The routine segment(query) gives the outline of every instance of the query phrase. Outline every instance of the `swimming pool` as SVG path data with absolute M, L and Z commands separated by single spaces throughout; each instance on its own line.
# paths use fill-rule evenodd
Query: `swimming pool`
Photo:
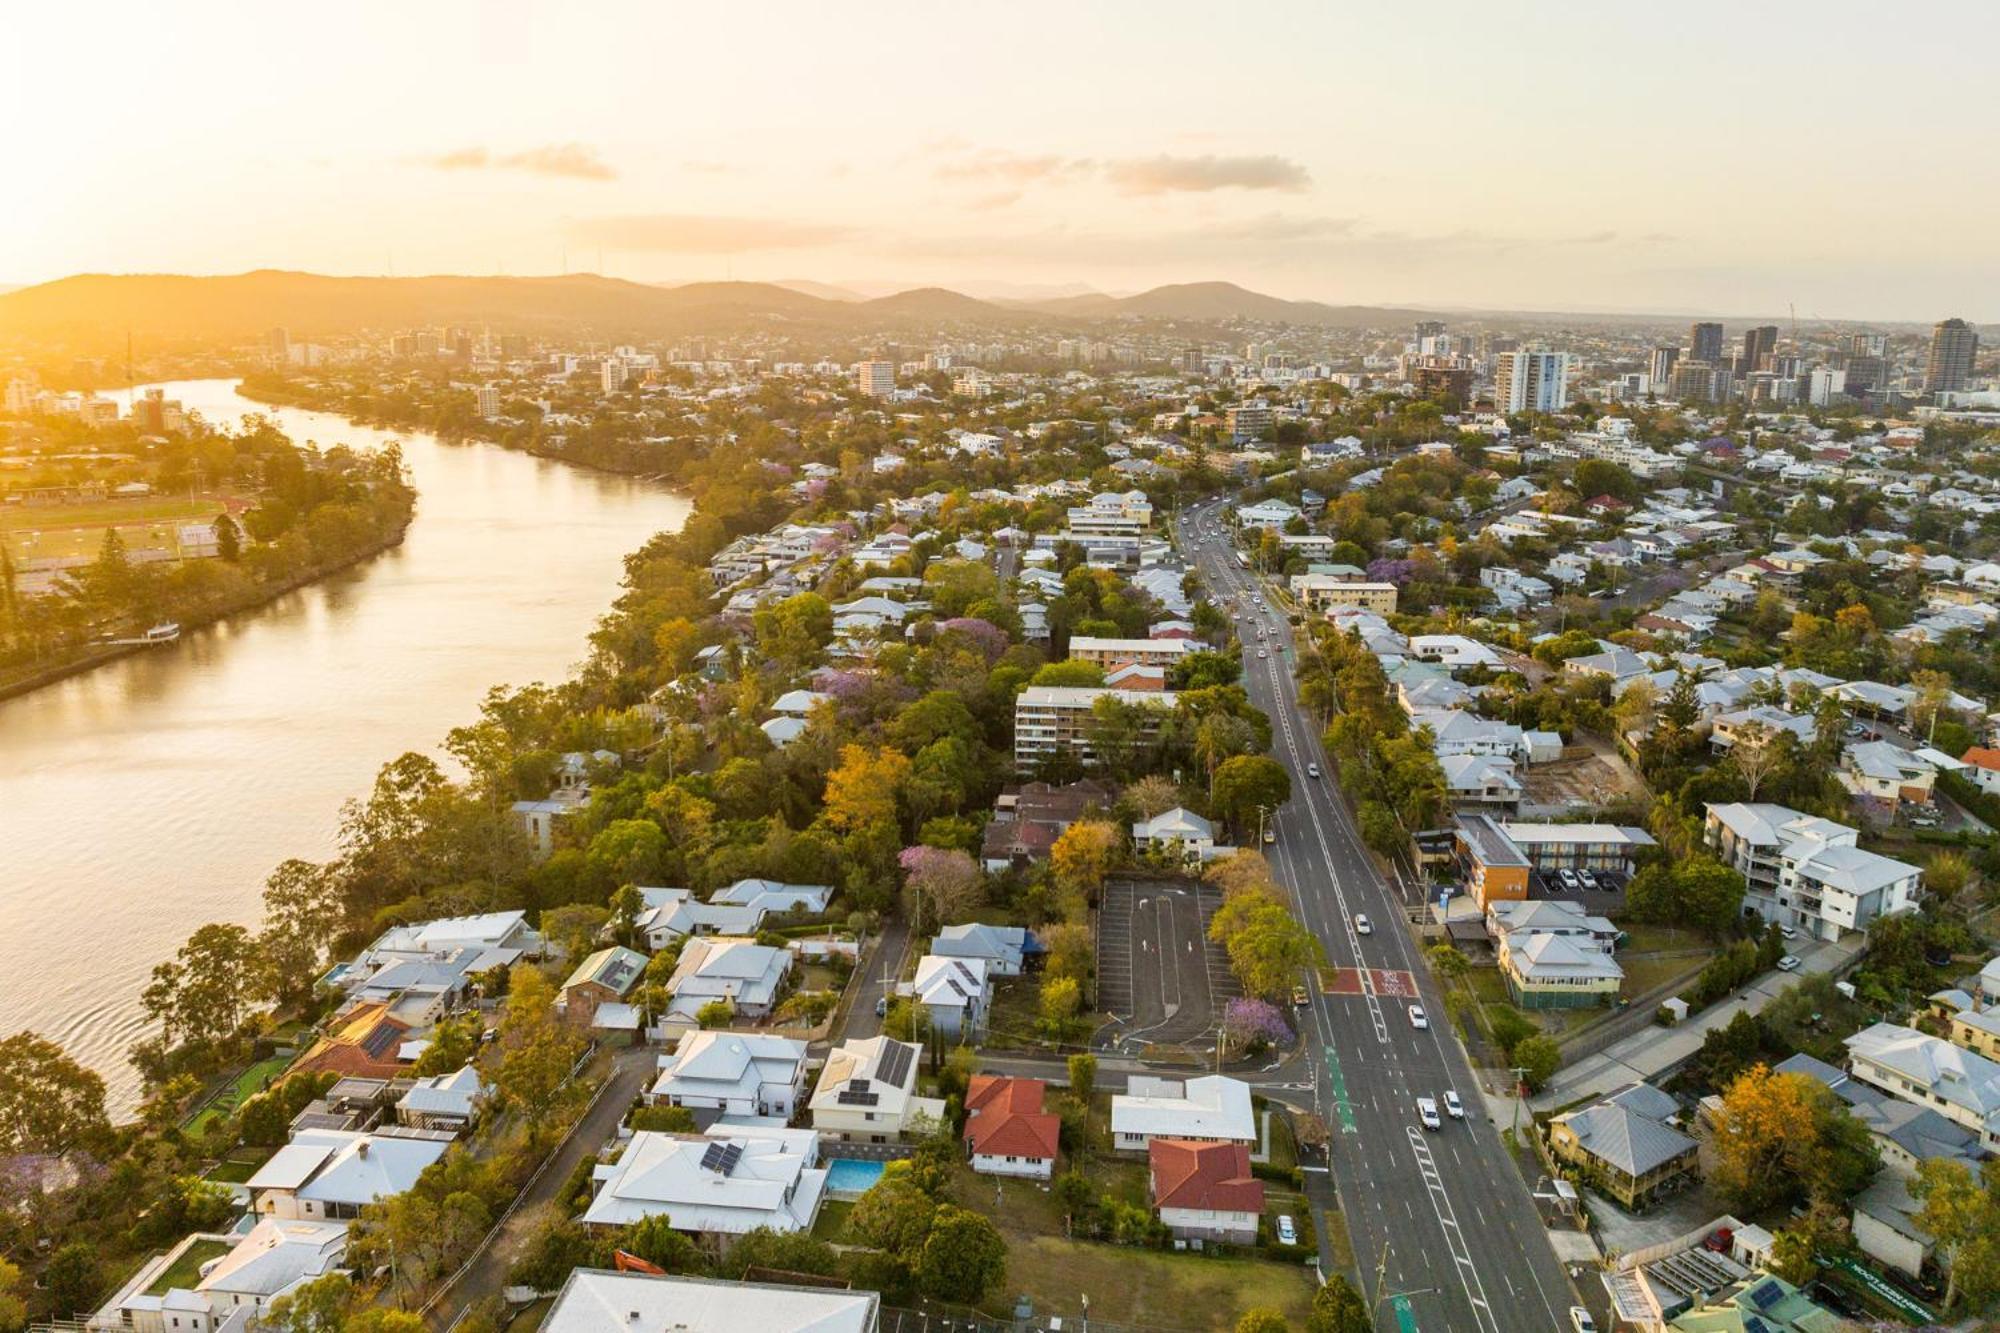
M 879 1179 L 886 1164 L 881 1161 L 841 1158 L 829 1159 L 826 1186 L 827 1194 L 832 1197 L 857 1197 L 871 1188 Z

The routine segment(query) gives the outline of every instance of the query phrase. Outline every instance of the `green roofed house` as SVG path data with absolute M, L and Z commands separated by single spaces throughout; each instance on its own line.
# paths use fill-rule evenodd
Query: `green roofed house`
M 1819 1305 L 1798 1288 L 1778 1277 L 1758 1274 L 1718 1299 L 1673 1318 L 1666 1326 L 1681 1333 L 1830 1333 L 1854 1327 L 1853 1323 Z
M 614 946 L 599 950 L 585 958 L 562 984 L 558 1004 L 568 1019 L 585 1026 L 592 1024 L 600 1005 L 622 1002 L 640 980 L 649 961 L 647 956 L 629 948 Z

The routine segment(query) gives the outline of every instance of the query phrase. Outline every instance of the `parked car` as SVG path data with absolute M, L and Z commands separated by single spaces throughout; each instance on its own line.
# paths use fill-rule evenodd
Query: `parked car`
M 1372 924 L 1367 915 L 1358 913 L 1355 917 L 1355 930 L 1358 935 L 1365 936 L 1372 935 Z
M 1796 971 L 1801 965 L 1801 960 L 1796 956 L 1788 954 L 1780 958 L 1776 964 L 1777 969 L 1786 972 Z
M 1420 1030 L 1428 1030 L 1428 1021 L 1423 1007 L 1418 1004 L 1410 1004 L 1407 1011 L 1409 1021 L 1413 1028 Z
M 1280 1215 L 1277 1220 L 1276 1227 L 1276 1232 L 1279 1243 L 1289 1246 L 1297 1245 L 1298 1241 L 1297 1231 L 1292 1217 L 1288 1215 Z
M 875 1008 L 875 1014 L 878 1018 L 885 1017 L 889 1006 L 889 997 L 885 995 L 878 999 Z
M 1303 985 L 1297 985 L 1292 989 L 1291 1000 L 1294 1007 L 1302 1008 L 1308 1005 L 1310 1001 L 1310 995 L 1307 987 Z
M 1561 869 L 1556 872 L 1559 883 L 1565 888 L 1574 890 L 1579 886 L 1576 874 L 1568 869 Z
M 1446 1090 L 1443 1094 L 1443 1102 L 1446 1113 L 1453 1119 L 1464 1120 L 1465 1114 L 1463 1103 L 1454 1090 Z
M 1785 925 L 1780 928 L 1781 935 L 1785 940 L 1790 940 L 1796 938 L 1798 932 L 1794 926 L 1790 925 Z
M 1581 870 L 1576 872 L 1581 885 L 1586 890 L 1595 890 L 1599 888 L 1599 883 L 1594 872 L 1587 870 Z
M 1439 1130 L 1442 1126 L 1436 1102 L 1428 1097 L 1419 1097 L 1418 1102 L 1418 1109 L 1421 1123 L 1426 1130 Z
M 1585 1307 L 1579 1306 L 1571 1306 L 1569 1312 L 1569 1319 L 1574 1333 L 1597 1333 L 1597 1328 L 1591 1315 Z

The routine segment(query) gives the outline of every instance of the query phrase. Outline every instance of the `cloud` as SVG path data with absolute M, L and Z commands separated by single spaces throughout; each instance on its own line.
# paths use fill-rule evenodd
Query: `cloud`
M 1150 195 L 1178 192 L 1209 192 L 1226 189 L 1302 191 L 1312 183 L 1308 171 L 1295 161 L 1276 155 L 1203 155 L 1099 160 L 1090 158 L 986 151 L 945 160 L 933 169 L 937 178 L 955 181 L 999 181 L 1015 187 L 1064 180 L 1103 179 L 1125 194 Z
M 1151 158 L 1119 160 L 1106 165 L 1106 178 L 1127 194 L 1156 194 L 1174 192 L 1207 192 L 1225 189 L 1304 191 L 1311 183 L 1310 175 L 1299 163 L 1277 155 L 1241 156 L 1159 156 Z
M 852 227 L 778 219 L 676 214 L 641 214 L 582 219 L 571 225 L 571 238 L 617 249 L 692 254 L 717 254 L 818 247 L 840 241 L 854 234 Z
M 609 180 L 617 178 L 617 171 L 601 160 L 595 149 L 577 142 L 540 146 L 497 156 L 479 145 L 463 148 L 418 159 L 425 165 L 442 170 L 510 170 L 545 176 L 586 180 Z
M 1283 216 L 1274 214 L 1205 228 L 1206 234 L 1220 238 L 1240 241 L 1277 243 L 1328 240 L 1352 235 L 1359 221 L 1352 217 L 1304 216 Z

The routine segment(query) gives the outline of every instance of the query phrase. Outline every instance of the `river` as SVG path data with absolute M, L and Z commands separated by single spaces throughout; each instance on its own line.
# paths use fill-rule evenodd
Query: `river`
M 436 751 L 448 729 L 473 718 L 489 686 L 559 680 L 586 652 L 586 635 L 617 594 L 623 558 L 659 530 L 677 530 L 691 511 L 688 501 L 652 483 L 582 470 L 487 444 L 447 444 L 422 433 L 376 431 L 327 413 L 263 407 L 236 396 L 230 379 L 154 385 L 214 423 L 265 411 L 296 441 L 371 446 L 399 438 L 418 496 L 417 514 L 401 546 L 240 617 L 0 704 L 0 1036 L 27 1027 L 56 1040 L 106 1078 L 115 1115 L 134 1105 L 140 1085 L 124 1054 L 146 1031 L 137 998 L 152 968 L 206 921 L 257 922 L 262 881 L 282 858 L 329 856 L 342 802 L 366 791 L 378 767 L 406 750 Z

